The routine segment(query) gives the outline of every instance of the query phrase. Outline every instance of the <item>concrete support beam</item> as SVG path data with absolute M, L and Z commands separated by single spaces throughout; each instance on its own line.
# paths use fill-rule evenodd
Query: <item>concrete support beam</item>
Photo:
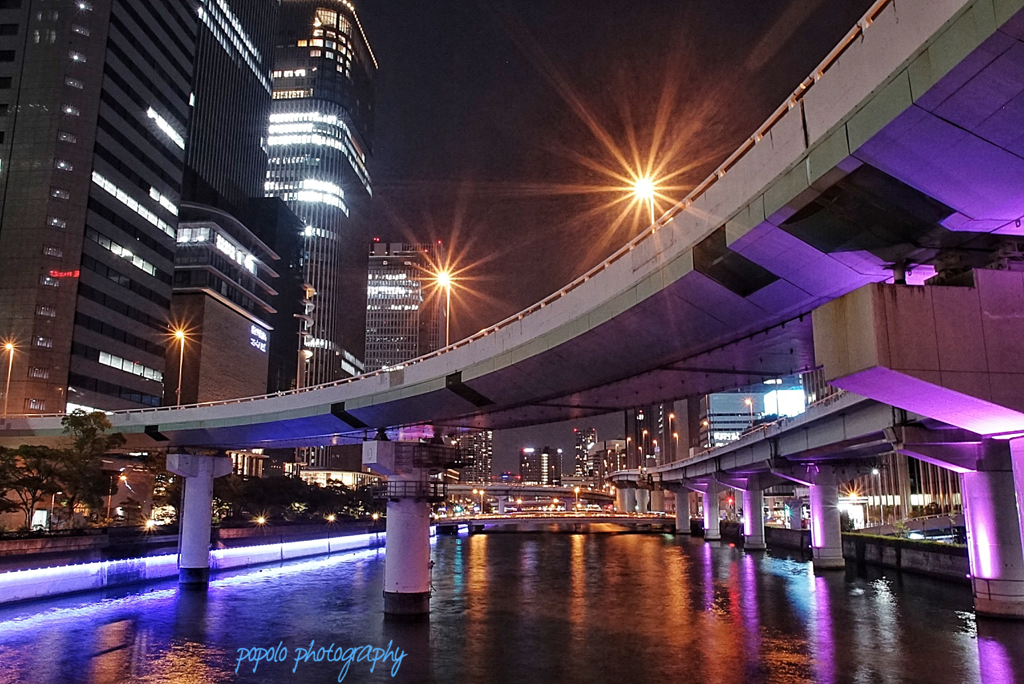
M 652 513 L 657 512 L 665 512 L 665 491 L 660 489 L 656 489 L 650 491 L 650 510 Z
M 618 512 L 627 512 L 625 496 L 626 488 L 617 486 L 615 493 L 615 507 Z
M 1001 617 L 1024 618 L 1024 550 L 1019 510 L 1024 471 L 1024 443 L 1015 439 L 1001 454 L 992 452 L 980 463 L 978 471 L 961 473 L 962 492 L 968 539 L 968 547 L 976 612 L 980 615 Z
M 498 515 L 504 515 L 506 506 L 508 501 L 508 496 L 496 496 L 497 502 L 497 511 Z
M 690 509 L 689 500 L 690 494 L 688 490 L 680 489 L 674 493 L 675 497 L 676 517 L 675 534 L 690 534 Z
M 825 304 L 813 312 L 815 359 L 824 367 L 825 379 L 837 387 L 985 436 L 1024 433 L 1024 366 L 1020 363 L 1024 330 L 1024 282 L 1019 271 L 973 270 L 964 286 L 937 286 L 913 287 L 902 285 L 870 284 Z
M 744 549 L 749 550 L 762 550 L 766 549 L 765 540 L 764 515 L 763 511 L 764 505 L 763 494 L 756 477 L 748 478 L 747 488 L 742 490 L 743 528 L 744 536 Z
M 387 508 L 386 543 L 384 589 L 384 614 L 399 616 L 424 615 L 429 613 L 430 584 L 429 503 L 409 498 L 388 501 Z
M 839 497 L 838 480 L 832 472 L 822 471 L 815 475 L 810 487 L 812 557 L 814 569 L 841 569 L 845 567 L 845 561 L 843 557 L 840 512 L 838 506 Z
M 638 489 L 635 490 L 637 512 L 640 514 L 646 514 L 649 510 L 650 497 L 651 491 L 647 489 Z
M 712 481 L 708 483 L 707 491 L 702 494 L 703 498 L 704 514 L 704 528 L 705 532 L 704 537 L 706 541 L 716 541 L 721 539 L 720 524 L 719 488 L 716 482 Z
M 637 489 L 629 487 L 622 490 L 624 493 L 624 512 L 631 514 L 636 512 L 636 505 L 637 501 L 636 496 Z
M 169 471 L 183 477 L 183 502 L 179 526 L 179 583 L 184 586 L 206 587 L 209 580 L 209 553 L 212 516 L 213 480 L 230 473 L 232 468 L 230 459 L 226 456 L 210 456 L 186 454 L 168 454 L 166 463 Z

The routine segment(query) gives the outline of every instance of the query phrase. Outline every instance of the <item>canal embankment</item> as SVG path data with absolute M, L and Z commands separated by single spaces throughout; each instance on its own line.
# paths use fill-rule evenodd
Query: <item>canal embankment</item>
M 896 537 L 855 533 L 843 533 L 843 554 L 848 563 L 860 567 L 869 565 L 961 583 L 970 583 L 970 570 L 968 554 L 966 546 Z M 769 548 L 784 549 L 811 554 L 811 533 L 809 529 L 796 530 L 776 527 L 765 527 L 765 540 Z M 724 521 L 719 525 L 723 541 L 742 544 L 742 536 L 739 523 Z M 703 525 L 701 520 L 691 520 L 691 532 L 695 535 L 703 535 Z
M 139 535 L 111 528 L 105 532 L 54 537 L 0 540 L 0 604 L 23 601 L 174 578 L 178 575 L 177 536 L 168 534 Z M 380 522 L 375 524 L 306 525 L 248 528 L 216 528 L 211 532 L 210 573 L 240 568 L 381 547 L 385 541 L 384 525 Z

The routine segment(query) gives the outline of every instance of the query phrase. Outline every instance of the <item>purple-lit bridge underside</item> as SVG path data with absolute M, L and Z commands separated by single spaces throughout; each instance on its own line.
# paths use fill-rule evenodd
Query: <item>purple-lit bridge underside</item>
M 574 286 L 483 335 L 398 370 L 286 395 L 212 405 L 116 413 L 110 419 L 133 448 L 176 446 L 231 447 L 279 447 L 333 444 L 361 439 L 378 428 L 417 424 L 502 428 L 579 418 L 721 390 L 816 367 L 810 312 L 821 305 L 869 283 L 891 279 L 893 262 L 927 263 L 941 253 L 957 249 L 965 256 L 990 252 L 1009 236 L 1023 235 L 1024 185 L 1024 0 L 935 0 L 927 2 L 879 2 L 858 34 L 748 144 L 690 197 L 659 220 L 660 224 Z M 0 445 L 58 439 L 60 417 L 14 417 L 0 423 Z M 919 282 L 933 271 L 926 265 L 914 270 L 910 282 Z

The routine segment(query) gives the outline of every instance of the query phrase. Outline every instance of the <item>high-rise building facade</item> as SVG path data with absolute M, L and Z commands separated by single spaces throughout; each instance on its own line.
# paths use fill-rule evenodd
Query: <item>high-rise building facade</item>
M 442 262 L 444 257 L 442 245 L 373 242 L 371 246 L 367 277 L 365 363 L 368 371 L 397 367 L 407 361 L 440 348 L 444 340 L 445 314 L 443 293 L 433 286 L 435 265 Z
M 309 352 L 302 383 L 306 386 L 330 382 L 355 373 L 350 357 L 363 358 L 366 268 L 359 223 L 373 192 L 366 163 L 372 152 L 374 104 L 373 80 L 378 67 L 353 5 L 346 0 L 282 0 L 273 73 L 273 101 L 267 137 L 269 160 L 265 188 L 266 195 L 284 199 L 304 223 L 303 268 L 310 295 L 309 326 L 302 338 L 303 350 Z
M 493 431 L 487 430 L 473 430 L 456 435 L 456 442 L 462 454 L 472 460 L 472 466 L 460 470 L 460 482 L 475 483 L 490 483 L 492 479 L 493 447 Z
M 172 321 L 179 322 L 186 336 L 170 345 L 167 357 L 169 381 L 165 383 L 165 404 L 187 404 L 261 395 L 266 393 L 270 332 L 269 317 L 275 310 L 269 303 L 276 291 L 271 284 L 278 275 L 271 266 L 278 256 L 231 214 L 209 206 L 183 202 L 180 209 L 171 315 Z M 178 377 L 182 380 L 179 394 Z M 180 374 L 177 366 L 183 361 Z
M 198 16 L 190 0 L 12 0 L 0 4 L 0 221 L 0 334 L 16 345 L 8 403 L 10 412 L 54 412 L 76 405 L 108 409 L 157 405 L 161 402 L 179 201 L 182 185 Z
M 525 447 L 520 451 L 519 472 L 519 478 L 522 484 L 541 484 L 542 479 L 541 454 L 533 447 Z
M 187 140 L 182 199 L 207 205 L 229 212 L 238 219 L 244 219 L 250 198 L 263 197 L 267 163 L 266 129 L 271 103 L 271 77 L 280 0 L 199 0 L 197 13 L 200 20 L 196 43 L 195 69 L 192 87 L 192 114 Z
M 574 450 L 574 477 L 587 477 L 591 475 L 591 469 L 589 455 L 590 447 L 596 443 L 597 439 L 597 433 L 595 428 L 573 428 L 575 441 Z
M 165 403 L 192 403 L 266 394 L 271 326 L 268 321 L 275 312 L 277 254 L 246 224 L 262 202 L 267 161 L 265 149 L 266 123 L 271 103 L 271 72 L 279 0 L 202 0 L 197 9 L 199 20 L 183 183 L 182 187 L 171 310 L 171 325 L 186 335 L 168 347 Z

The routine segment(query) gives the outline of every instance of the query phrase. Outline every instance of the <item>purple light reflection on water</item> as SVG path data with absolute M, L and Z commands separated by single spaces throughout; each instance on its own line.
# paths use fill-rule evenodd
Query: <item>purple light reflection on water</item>
M 813 588 L 811 596 L 813 633 L 812 642 L 813 662 L 816 675 L 814 680 L 819 684 L 830 684 L 836 681 L 836 647 L 833 635 L 833 624 L 831 602 L 829 594 L 829 587 L 824 577 L 816 576 L 812 578 Z
M 0 610 L 0 683 L 9 684 L 200 682 L 291 684 L 301 681 L 335 681 L 338 673 L 326 662 L 306 670 L 305 677 L 291 674 L 290 663 L 235 676 L 236 648 L 284 642 L 293 649 L 302 641 L 387 644 L 391 639 L 410 655 L 397 676 L 353 670 L 346 681 L 430 684 L 452 682 L 598 684 L 605 682 L 782 682 L 912 681 L 901 673 L 926 674 L 928 684 L 1023 681 L 1024 625 L 1004 624 L 984 642 L 975 639 L 970 590 L 959 585 L 909 576 L 886 582 L 885 602 L 875 581 L 849 572 L 815 576 L 807 562 L 768 554 L 744 554 L 731 547 L 682 537 L 630 534 L 498 534 L 440 538 L 432 549 L 434 593 L 429 621 L 410 626 L 383 621 L 381 595 L 383 554 L 373 550 L 321 561 L 296 562 L 216 580 L 209 592 L 182 592 L 163 584 L 153 592 L 108 599 L 99 594 L 30 605 Z

